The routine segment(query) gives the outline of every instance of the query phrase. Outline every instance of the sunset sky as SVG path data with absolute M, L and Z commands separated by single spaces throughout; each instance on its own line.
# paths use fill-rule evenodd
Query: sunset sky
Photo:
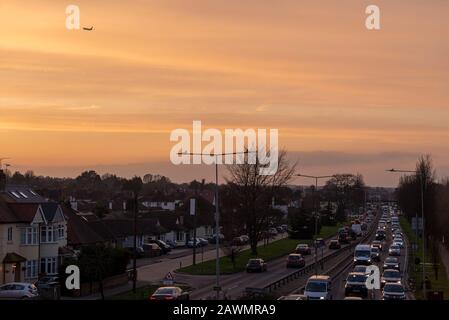
M 174 182 L 213 177 L 212 168 L 196 167 L 172 168 L 168 154 L 173 144 L 169 140 L 170 131 L 177 128 L 191 129 L 193 120 L 201 120 L 207 128 L 279 128 L 280 144 L 290 152 L 291 159 L 299 161 L 299 171 L 312 174 L 327 174 L 339 172 L 361 172 L 368 184 L 392 186 L 398 182 L 398 176 L 383 172 L 387 168 L 412 169 L 419 154 L 432 153 L 439 176 L 449 174 L 449 0 L 338 0 L 228 0 L 224 1 L 208 0 L 72 0 L 0 0 L 0 157 L 10 157 L 13 170 L 33 169 L 37 174 L 71 176 L 91 168 L 103 173 L 107 171 L 127 176 L 149 172 L 168 175 Z M 94 31 L 70 31 L 65 28 L 65 7 L 70 4 L 79 5 L 81 12 L 81 26 L 94 26 Z M 365 27 L 365 7 L 374 3 L 381 8 L 381 31 L 368 31 Z

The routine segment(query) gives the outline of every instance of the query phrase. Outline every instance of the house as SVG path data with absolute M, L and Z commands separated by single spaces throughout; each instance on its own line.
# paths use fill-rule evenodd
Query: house
M 11 186 L 5 185 L 0 192 L 0 284 L 16 281 L 22 281 L 31 282 L 36 280 L 40 274 L 57 274 L 59 266 L 66 255 L 70 255 L 71 251 L 67 249 L 67 222 L 61 206 L 57 203 L 47 201 L 27 186 Z

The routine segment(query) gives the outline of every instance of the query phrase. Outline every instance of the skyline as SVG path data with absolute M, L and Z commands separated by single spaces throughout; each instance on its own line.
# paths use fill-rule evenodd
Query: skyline
M 364 27 L 366 1 L 283 1 L 275 6 L 270 2 L 251 1 L 221 3 L 195 0 L 135 1 L 126 4 L 116 1 L 76 1 L 81 10 L 81 25 L 95 25 L 93 32 L 69 31 L 65 29 L 65 3 L 43 0 L 38 3 L 31 1 L 2 1 L 0 7 L 0 157 L 12 157 L 13 170 L 33 169 L 37 174 L 75 175 L 86 169 L 98 169 L 125 175 L 142 174 L 147 170 L 166 175 L 174 181 L 187 181 L 201 169 L 185 166 L 173 169 L 169 163 L 170 131 L 179 128 L 191 128 L 192 120 L 201 120 L 207 128 L 278 128 L 280 145 L 288 150 L 293 160 L 300 160 L 300 171 L 327 174 L 334 171 L 364 174 L 366 184 L 392 186 L 397 184 L 399 176 L 381 172 L 392 167 L 413 169 L 419 154 L 432 153 L 439 176 L 449 175 L 448 121 L 449 117 L 449 23 L 445 16 L 449 3 L 436 0 L 426 4 L 418 0 L 407 1 L 407 6 L 397 2 L 375 0 L 382 13 L 382 30 L 368 32 Z

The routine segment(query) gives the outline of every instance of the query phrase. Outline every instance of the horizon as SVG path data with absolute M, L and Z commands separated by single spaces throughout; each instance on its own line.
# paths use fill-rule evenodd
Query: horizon
M 407 6 L 386 0 L 375 1 L 382 11 L 382 29 L 368 32 L 364 24 L 366 18 L 364 1 L 347 0 L 335 2 L 286 0 L 275 6 L 255 0 L 218 2 L 170 0 L 156 1 L 111 2 L 79 0 L 82 26 L 94 26 L 93 31 L 70 31 L 65 28 L 66 5 L 49 0 L 23 2 L 11 0 L 0 3 L 0 157 L 10 157 L 11 170 L 33 170 L 37 175 L 74 176 L 90 168 L 100 173 L 113 172 L 125 177 L 155 172 L 180 182 L 213 178 L 213 167 L 173 166 L 170 162 L 170 132 L 179 128 L 190 130 L 193 119 L 203 121 L 204 128 L 229 129 L 263 128 L 279 130 L 279 146 L 289 151 L 291 161 L 299 161 L 298 170 L 308 174 L 361 173 L 367 185 L 395 187 L 401 176 L 385 172 L 388 168 L 413 169 L 420 154 L 431 154 L 439 178 L 449 176 L 449 128 L 446 123 L 449 118 L 449 23 L 445 14 L 449 9 L 449 2 L 433 1 L 431 6 L 418 0 L 407 1 Z M 295 178 L 295 183 L 308 183 Z

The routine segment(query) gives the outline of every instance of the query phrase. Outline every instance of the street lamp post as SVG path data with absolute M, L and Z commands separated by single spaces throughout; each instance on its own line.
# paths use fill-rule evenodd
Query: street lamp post
M 419 177 L 420 182 L 421 198 L 421 209 L 422 231 L 422 245 L 423 243 L 422 252 L 422 272 L 423 292 L 423 299 L 426 299 L 426 281 L 425 276 L 426 278 L 425 265 L 425 231 L 424 208 L 424 185 L 425 183 L 423 175 L 419 170 L 402 170 L 394 169 L 395 168 L 388 170 L 385 171 L 396 173 L 412 173 Z M 417 231 L 419 226 L 418 219 L 416 219 L 416 220 L 416 229 Z M 418 237 L 417 240 L 418 242 Z
M 216 258 L 216 285 L 215 289 L 216 293 L 216 298 L 218 301 L 220 294 L 220 279 L 219 246 L 220 231 L 219 214 L 219 209 L 218 198 L 219 194 L 218 173 L 218 157 L 221 157 L 229 155 L 247 154 L 251 153 L 255 153 L 258 151 L 247 151 L 243 152 L 221 153 L 209 153 L 211 154 L 203 153 L 195 153 L 181 152 L 177 155 L 202 156 L 206 156 L 215 157 L 215 230 Z
M 319 211 L 318 207 L 318 203 L 315 198 L 316 198 L 315 192 L 317 195 L 318 181 L 320 179 L 327 179 L 335 177 L 335 175 L 329 176 L 314 176 L 310 175 L 296 174 L 297 175 L 295 176 L 308 178 L 315 179 L 314 201 L 315 205 L 315 233 L 314 231 L 315 237 L 315 241 L 318 235 L 318 211 Z M 319 274 L 318 273 L 318 269 L 317 256 L 318 256 L 316 244 L 314 242 L 315 252 L 315 275 Z

